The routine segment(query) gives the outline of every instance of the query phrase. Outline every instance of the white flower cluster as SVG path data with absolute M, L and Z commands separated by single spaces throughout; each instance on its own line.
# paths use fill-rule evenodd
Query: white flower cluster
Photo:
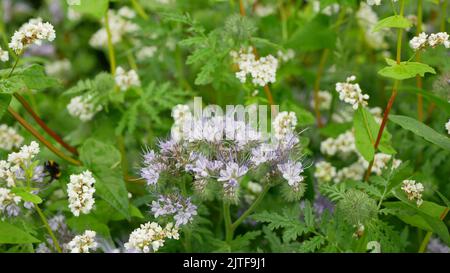
M 18 54 L 22 53 L 23 50 L 28 46 L 32 44 L 41 45 L 43 40 L 53 41 L 56 37 L 55 31 L 53 25 L 47 22 L 43 23 L 42 18 L 38 18 L 34 19 L 31 19 L 17 30 L 12 37 L 10 42 L 8 46 Z
M 319 0 L 313 0 L 312 2 L 313 10 L 315 13 L 319 13 L 320 12 L 328 16 L 332 16 L 334 14 L 338 13 L 340 9 L 340 5 L 336 3 L 327 5 L 327 6 L 322 7 L 322 6 Z
M 298 191 L 300 183 L 303 182 L 304 178 L 301 174 L 305 171 L 301 162 L 295 162 L 290 160 L 285 163 L 276 165 L 279 171 L 280 171 L 284 179 L 288 181 L 289 186 L 291 186 L 294 191 Z
M 356 14 L 358 25 L 364 30 L 365 40 L 369 46 L 375 49 L 385 49 L 389 46 L 385 41 L 385 32 L 380 31 L 376 32 L 373 31 L 375 27 L 379 20 L 377 13 L 373 11 L 371 7 L 362 1 L 359 9 Z
M 422 193 L 424 190 L 424 188 L 422 184 L 417 182 L 414 180 L 404 180 L 402 184 L 402 185 L 401 189 L 406 193 L 409 200 L 414 200 L 415 198 L 417 206 L 420 206 L 423 202 L 422 197 Z
M 21 144 L 22 145 L 24 138 L 20 135 L 17 132 L 14 128 L 10 127 L 9 128 L 6 124 L 2 124 L 1 126 L 0 124 L 0 149 L 10 151 L 14 148 L 19 148 Z
M 157 252 L 160 247 L 164 246 L 165 240 L 167 238 L 179 240 L 179 236 L 178 229 L 171 223 L 167 224 L 164 229 L 158 224 L 154 222 L 149 222 L 142 225 L 131 233 L 128 242 L 124 244 L 125 249 L 130 252 L 149 253 L 153 252 Z
M 272 124 L 274 131 L 274 135 L 277 140 L 282 140 L 286 139 L 287 136 L 293 133 L 297 124 L 297 118 L 295 112 L 290 112 L 285 111 L 278 113 L 278 114 L 275 118 Z
M 318 95 L 319 107 L 320 110 L 326 110 L 330 109 L 332 100 L 332 95 L 327 91 L 318 91 Z M 313 108 L 315 107 L 314 103 L 315 105 L 314 99 L 312 99 L 310 104 L 311 108 Z
M 445 125 L 445 127 L 449 135 L 450 135 L 450 118 L 449 120 Z
M 336 175 L 336 168 L 333 166 L 328 162 L 324 161 L 321 161 L 315 164 L 315 168 L 314 177 L 320 182 L 329 182 L 333 180 L 333 179 Z
M 277 53 L 277 57 L 283 62 L 287 62 L 294 58 L 295 56 L 295 51 L 292 49 L 286 49 L 288 50 L 284 51 L 279 50 Z
M 91 120 L 95 115 L 96 114 L 104 108 L 100 105 L 96 106 L 93 102 L 92 104 L 92 98 L 89 94 L 88 96 L 77 96 L 71 99 L 70 103 L 67 105 L 67 109 L 70 115 L 74 117 L 78 117 L 81 121 L 85 122 Z
M 172 110 L 172 116 L 174 120 L 174 125 L 172 126 L 171 133 L 172 138 L 178 141 L 182 139 L 183 134 L 185 126 L 189 126 L 188 122 L 191 122 L 193 117 L 188 105 L 177 104 Z
M 18 206 L 21 201 L 22 201 L 21 197 L 16 195 L 12 193 L 10 189 L 0 187 L 0 212 L 2 213 L 6 213 L 6 215 L 14 217 L 18 215 L 20 211 L 19 207 Z
M 9 59 L 9 55 L 8 51 L 4 50 L 0 47 L 0 61 L 3 62 L 7 62 Z
M 18 166 L 28 166 L 33 158 L 39 153 L 40 149 L 38 142 L 32 141 L 29 146 L 25 145 L 21 147 L 19 152 L 10 153 L 8 156 L 8 161 L 10 164 L 14 164 Z
M 336 83 L 336 90 L 339 94 L 339 99 L 351 105 L 354 110 L 358 109 L 359 105 L 366 106 L 367 104 L 367 100 L 369 99 L 369 95 L 365 94 L 363 94 L 361 89 L 358 83 L 351 83 L 356 80 L 356 76 L 351 76 L 346 79 L 346 82 L 340 82 Z
M 119 87 L 121 91 L 125 91 L 129 89 L 129 88 L 133 86 L 138 86 L 138 88 L 141 84 L 139 77 L 135 70 L 129 70 L 128 72 L 123 69 L 123 68 L 119 66 L 116 70 L 115 78 L 115 82 L 118 87 Z
M 75 216 L 79 216 L 80 212 L 86 214 L 88 214 L 92 208 L 96 200 L 93 197 L 95 190 L 94 186 L 95 180 L 90 171 L 84 171 L 83 173 L 76 175 L 72 174 L 70 177 L 70 181 L 68 185 L 67 190 L 69 202 L 69 207 L 72 212 Z
M 274 13 L 276 9 L 276 8 L 274 5 L 268 4 L 265 5 L 258 3 L 255 7 L 254 11 L 256 15 L 256 16 L 261 17 L 265 17 L 270 15 Z
M 68 250 L 72 253 L 90 253 L 90 250 L 94 250 L 97 248 L 98 244 L 95 239 L 96 233 L 95 231 L 87 230 L 86 230 L 83 235 L 78 235 L 73 238 L 66 246 Z
M 254 85 L 264 86 L 270 83 L 274 83 L 276 80 L 276 73 L 278 66 L 278 60 L 271 55 L 266 56 L 262 57 L 257 60 L 252 47 L 246 48 L 248 49 L 241 48 L 239 52 L 231 51 L 230 54 L 234 61 L 239 67 L 240 71 L 236 72 L 236 77 L 243 83 L 245 83 L 249 74 L 252 78 L 252 81 Z
M 131 16 L 131 18 L 135 17 L 135 12 L 125 7 L 121 7 L 117 12 L 114 10 L 108 10 L 108 19 L 109 25 L 111 32 L 111 40 L 114 45 L 121 42 L 123 37 L 138 30 L 139 26 L 129 20 Z M 108 37 L 106 27 L 103 27 L 95 33 L 94 33 L 89 42 L 90 46 L 97 48 L 106 47 L 108 42 Z M 105 22 L 103 19 L 103 26 Z
M 355 140 L 353 132 L 349 130 L 339 135 L 335 138 L 328 138 L 322 142 L 320 148 L 321 152 L 325 155 L 332 156 L 338 154 L 343 157 L 346 157 L 349 153 L 356 152 Z
M 137 59 L 141 61 L 148 58 L 152 58 L 155 54 L 158 48 L 155 46 L 146 46 L 142 48 L 141 48 L 136 54 Z
M 381 175 L 383 170 L 387 165 L 392 158 L 392 156 L 387 154 L 381 153 L 376 153 L 374 157 L 374 162 L 371 171 L 377 175 Z M 394 159 L 392 164 L 392 168 L 395 169 L 399 167 L 402 161 L 397 159 Z M 364 167 L 367 168 L 369 164 L 367 161 L 363 160 Z
M 47 75 L 55 77 L 62 79 L 66 77 L 66 76 L 70 74 L 72 67 L 70 61 L 67 59 L 62 59 L 64 60 L 59 60 L 45 64 L 45 70 Z
M 445 32 L 433 33 L 429 35 L 424 32 L 423 32 L 419 34 L 419 35 L 412 38 L 409 43 L 411 48 L 415 51 L 419 50 L 424 49 L 428 46 L 434 48 L 440 45 L 444 45 L 446 49 L 447 48 L 450 48 L 449 34 Z

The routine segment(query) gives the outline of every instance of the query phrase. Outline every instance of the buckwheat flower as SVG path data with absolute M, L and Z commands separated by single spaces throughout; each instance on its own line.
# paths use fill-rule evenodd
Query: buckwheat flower
M 129 8 L 130 7 L 122 6 L 118 11 L 118 15 L 119 15 L 125 18 L 132 19 L 136 17 L 136 14 L 134 10 Z
M 19 152 L 10 153 L 8 156 L 8 162 L 19 166 L 23 165 L 27 166 L 29 165 L 31 160 L 38 154 L 40 150 L 39 145 L 37 142 L 33 141 L 29 145 L 25 145 L 21 147 Z
M 295 129 L 296 124 L 297 126 L 297 118 L 294 112 L 289 112 L 283 111 L 285 112 L 281 112 L 277 115 L 272 123 L 272 125 L 274 129 L 275 138 L 278 140 L 284 140 L 288 134 L 293 132 Z
M 371 6 L 367 5 L 364 1 L 360 5 L 360 7 L 356 13 L 357 20 L 358 24 L 364 31 L 364 36 L 366 41 L 369 46 L 375 49 L 385 49 L 389 46 L 385 41 L 385 32 L 381 31 L 375 32 L 374 28 L 377 24 L 379 20 L 378 16 L 376 12 L 372 10 Z
M 373 116 L 376 122 L 376 123 L 381 124 L 383 112 L 381 108 L 379 107 L 372 107 L 374 108 L 370 108 L 369 111 Z
M 406 194 L 409 200 L 416 200 L 417 207 L 421 205 L 423 201 L 422 198 L 422 194 L 424 190 L 424 188 L 422 184 L 417 182 L 414 180 L 404 180 L 401 188 Z
M 278 52 L 277 50 L 277 55 L 278 59 L 279 59 L 284 62 L 288 62 L 289 61 L 295 57 L 295 51 L 292 49 L 287 49 L 285 52 L 280 50 Z
M 388 163 L 392 158 L 392 156 L 387 154 L 381 153 L 377 153 L 376 155 L 375 153 L 372 169 L 371 171 L 377 175 L 381 175 L 383 170 L 387 165 Z M 398 168 L 400 165 L 402 161 L 397 159 L 394 159 L 392 167 L 394 169 Z M 361 156 L 360 160 L 361 160 L 363 165 L 367 168 L 369 166 L 369 162 L 365 161 Z
M 0 187 L 0 212 L 5 215 L 9 217 L 15 217 L 19 215 L 20 211 L 19 203 L 22 201 L 21 197 L 16 195 L 12 193 L 10 189 Z
M 315 164 L 315 168 L 314 177 L 320 182 L 329 182 L 333 180 L 333 179 L 336 175 L 336 168 L 330 164 L 331 163 L 324 161 L 322 161 Z
M 332 99 L 332 95 L 327 91 L 319 91 L 318 93 L 319 109 L 322 110 L 329 110 L 331 106 Z M 311 108 L 313 108 L 315 107 L 315 103 L 314 99 L 312 99 L 310 104 Z
M 72 253 L 90 253 L 91 250 L 96 250 L 98 244 L 95 239 L 96 235 L 96 231 L 86 230 L 83 235 L 78 235 L 74 237 L 72 241 L 70 241 L 67 245 L 68 250 Z
M 90 212 L 96 200 L 93 197 L 95 190 L 94 186 L 95 180 L 90 171 L 85 171 L 82 173 L 77 175 L 73 174 L 70 177 L 70 181 L 67 190 L 69 202 L 69 207 L 72 212 L 75 216 L 79 216 L 80 213 L 87 214 Z
M 290 160 L 286 162 L 287 163 L 277 165 L 278 170 L 280 171 L 284 179 L 288 181 L 289 187 L 290 185 L 293 189 L 295 191 L 299 189 L 299 185 L 302 181 L 303 183 L 304 177 L 300 174 L 304 172 L 305 171 L 301 162 L 295 162 Z
M 136 53 L 136 55 L 137 59 L 141 61 L 146 59 L 154 57 L 155 53 L 156 53 L 158 48 L 155 46 L 147 46 L 142 48 Z
M 428 40 L 428 44 L 433 48 L 439 45 L 444 45 L 446 49 L 447 48 L 450 48 L 449 34 L 448 34 L 445 32 L 441 32 L 434 34 L 434 33 L 429 35 Z
M 449 135 L 450 135 L 450 118 L 449 120 L 445 125 L 445 127 Z
M 71 100 L 67 106 L 68 111 L 71 116 L 79 118 L 81 121 L 86 122 L 92 120 L 93 117 L 104 108 L 100 105 L 95 105 L 92 101 L 92 96 L 88 95 L 89 96 L 77 96 L 71 99 Z
M 69 6 L 67 10 L 67 16 L 68 20 L 73 21 L 77 21 L 81 19 L 82 15 L 82 14 L 76 11 L 72 8 Z
M 255 8 L 254 11 L 256 15 L 256 16 L 261 17 L 265 17 L 270 15 L 274 13 L 276 9 L 274 5 L 267 4 L 265 5 L 258 3 Z
M 148 253 L 157 252 L 160 247 L 164 246 L 166 238 L 179 240 L 178 228 L 174 227 L 172 223 L 167 224 L 164 229 L 158 224 L 154 222 L 149 222 L 142 225 L 137 229 L 132 232 L 129 237 L 129 241 L 124 244 L 125 249 L 130 252 Z
M 0 124 L 0 149 L 10 151 L 14 148 L 18 148 L 22 145 L 24 138 L 20 135 L 17 132 L 14 128 L 10 127 L 9 128 L 6 124 L 2 124 L 1 126 Z
M 56 37 L 54 28 L 51 24 L 47 22 L 43 23 L 41 18 L 37 18 L 35 19 L 31 19 L 17 30 L 12 37 L 9 46 L 16 54 L 21 54 L 24 49 L 29 46 L 33 44 L 40 45 L 43 40 L 53 41 Z
M 135 86 L 139 87 L 141 84 L 139 77 L 135 70 L 129 70 L 128 72 L 123 69 L 123 68 L 119 66 L 116 70 L 115 78 L 115 82 L 118 87 L 119 87 L 121 91 L 125 91 L 129 89 L 130 87 Z
M 339 94 L 339 99 L 351 105 L 354 110 L 357 110 L 360 105 L 365 106 L 367 105 L 367 100 L 369 99 L 369 95 L 365 94 L 363 94 L 361 89 L 358 83 L 351 83 L 356 80 L 356 76 L 351 76 L 346 79 L 346 82 L 342 82 L 336 83 L 336 90 Z
M 51 62 L 45 64 L 45 70 L 47 75 L 55 77 L 62 79 L 66 78 L 70 73 L 72 69 L 72 67 L 70 61 L 66 59 L 62 59 L 64 60 L 59 60 Z
M 376 5 L 380 5 L 381 1 L 382 0 L 367 0 L 367 4 L 371 6 Z
M 339 135 L 335 138 L 328 138 L 322 142 L 320 148 L 321 152 L 325 155 L 333 156 L 338 154 L 343 157 L 345 157 L 349 154 L 356 151 L 355 140 L 353 132 L 350 130 Z
M 356 181 L 360 181 L 363 179 L 366 169 L 366 168 L 360 161 L 356 161 L 356 162 L 352 164 L 349 166 L 345 167 L 338 171 L 335 178 L 335 182 L 339 183 L 348 180 Z
M 247 185 L 248 190 L 254 194 L 258 194 L 262 192 L 263 190 L 263 188 L 261 184 L 255 182 L 249 181 Z
M 419 34 L 419 35 L 412 38 L 409 43 L 410 47 L 415 51 L 421 50 L 427 46 L 428 39 L 428 35 L 425 33 L 423 32 Z
M 3 62 L 7 62 L 9 59 L 9 55 L 8 51 L 4 50 L 0 47 L 0 61 Z

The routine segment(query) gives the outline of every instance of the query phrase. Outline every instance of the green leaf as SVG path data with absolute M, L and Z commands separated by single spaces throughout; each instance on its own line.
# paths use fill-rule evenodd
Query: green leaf
M 423 98 L 429 101 L 434 103 L 437 106 L 443 110 L 449 115 L 450 115 L 450 103 L 446 100 L 434 94 L 435 91 L 422 89 L 415 87 L 417 86 L 407 85 L 403 85 L 398 88 L 399 91 L 406 92 L 414 94 L 420 94 L 424 97 Z
M 84 144 L 80 150 L 80 159 L 88 169 L 92 171 L 96 179 L 95 188 L 96 186 L 96 192 L 102 199 L 106 201 L 119 212 L 123 214 L 128 220 L 130 217 L 129 210 L 128 193 L 126 189 L 125 182 L 123 181 L 121 167 L 120 168 L 121 157 L 120 152 L 112 145 L 93 139 L 88 139 Z
M 351 129 L 353 124 L 351 122 L 347 122 L 345 123 L 331 123 L 320 129 L 320 133 L 324 136 L 328 137 L 335 138 L 341 134 Z
M 298 27 L 298 28 L 292 35 L 286 46 L 291 48 L 295 48 L 298 52 L 299 51 L 305 52 L 318 50 L 326 48 L 333 48 L 336 43 L 336 35 L 335 31 L 330 28 L 330 20 L 327 16 L 323 15 L 317 15 L 314 19 L 307 23 Z
M 9 105 L 11 101 L 12 96 L 9 94 L 0 93 L 0 120 L 4 114 L 9 106 Z
M 319 235 L 317 236 L 315 236 L 303 242 L 302 243 L 299 250 L 300 253 L 308 253 L 313 252 L 317 249 L 318 249 L 325 243 L 325 239 L 323 236 Z
M 433 129 L 415 119 L 406 116 L 396 115 L 390 115 L 389 118 L 391 121 L 399 125 L 405 129 L 410 131 L 417 135 L 434 144 L 446 150 L 450 150 L 450 138 L 447 137 L 437 132 Z
M 82 233 L 86 230 L 91 230 L 95 231 L 100 235 L 105 238 L 110 239 L 111 235 L 110 234 L 109 228 L 106 224 L 101 222 L 96 218 L 92 215 L 81 215 L 78 217 L 74 217 L 67 219 L 67 223 L 70 228 L 74 230 L 78 233 Z
M 373 28 L 373 32 L 376 32 L 384 28 L 401 28 L 405 29 L 411 27 L 411 21 L 406 18 L 400 15 L 395 15 L 383 19 L 378 22 Z
M 30 202 L 35 204 L 39 204 L 42 203 L 42 199 L 37 195 L 31 193 L 27 190 L 24 188 L 14 188 L 10 191 L 12 192 L 18 196 L 19 196 L 25 201 Z
M 311 204 L 307 199 L 304 203 L 304 207 L 303 211 L 305 223 L 306 223 L 307 227 L 312 228 L 314 228 L 314 218 L 313 211 L 311 205 Z
M 355 113 L 354 118 L 354 124 L 353 122 L 354 127 L 355 145 L 357 149 L 361 154 L 365 160 L 369 162 L 373 160 L 375 152 L 374 144 L 375 142 L 376 136 L 370 129 L 369 125 L 368 120 L 371 115 L 369 111 L 362 107 L 359 107 Z
M 11 224 L 4 221 L 0 221 L 0 244 L 19 244 L 36 243 L 41 241 L 32 236 L 26 232 Z
M 80 5 L 76 5 L 72 6 L 73 9 L 78 12 L 93 16 L 97 19 L 101 19 L 105 14 L 108 8 L 109 4 L 109 0 L 80 0 Z
M 390 65 L 378 71 L 380 75 L 388 78 L 392 78 L 398 80 L 403 80 L 415 77 L 419 74 L 422 78 L 426 73 L 437 74 L 433 68 L 426 64 L 415 62 L 402 62 L 398 65 L 397 63 L 393 64 L 389 61 L 388 62 Z

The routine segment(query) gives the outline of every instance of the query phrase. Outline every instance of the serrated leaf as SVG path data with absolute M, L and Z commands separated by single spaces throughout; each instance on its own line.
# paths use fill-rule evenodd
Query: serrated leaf
M 11 224 L 4 221 L 0 221 L 0 244 L 19 244 L 36 243 L 41 241 L 21 229 Z
M 323 236 L 317 235 L 319 236 L 315 236 L 303 242 L 302 243 L 299 250 L 300 253 L 306 253 L 313 252 L 321 247 L 325 242 L 325 238 Z
M 403 80 L 416 77 L 418 75 L 424 77 L 425 73 L 436 74 L 435 69 L 426 64 L 415 62 L 402 62 L 399 64 L 395 63 L 395 64 L 385 67 L 378 71 L 378 74 L 385 77 L 394 79 L 399 80 Z
M 437 132 L 433 129 L 415 119 L 406 116 L 396 115 L 390 115 L 389 118 L 391 121 L 399 125 L 405 129 L 410 131 L 417 135 L 434 144 L 446 150 L 450 150 L 450 138 L 447 137 Z
M 411 27 L 411 21 L 406 18 L 400 15 L 395 15 L 383 19 L 378 22 L 373 28 L 373 32 L 376 32 L 384 28 L 401 28 L 405 29 Z

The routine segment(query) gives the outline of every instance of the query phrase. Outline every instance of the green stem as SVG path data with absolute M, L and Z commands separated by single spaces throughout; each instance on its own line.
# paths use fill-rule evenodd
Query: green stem
M 118 147 L 121 155 L 121 166 L 124 180 L 126 181 L 128 178 L 128 166 L 125 147 L 124 141 L 124 137 L 121 135 L 120 134 L 117 138 Z
M 422 31 L 423 12 L 422 9 L 423 5 L 423 1 L 422 0 L 418 0 L 417 15 L 417 29 L 416 34 L 419 35 Z M 422 95 L 418 93 L 417 96 L 417 110 L 418 120 L 422 122 L 423 122 L 423 99 Z M 420 75 L 416 75 L 416 84 L 418 88 L 418 89 L 422 89 L 423 85 L 422 78 Z M 415 58 L 417 62 L 421 62 L 421 52 L 419 51 L 415 54 Z
M 279 1 L 278 3 L 279 7 L 281 20 L 282 36 L 283 41 L 286 41 L 288 38 L 288 34 L 287 19 L 287 15 L 285 10 L 283 6 L 283 1 Z
M 131 0 L 132 5 L 135 10 L 139 15 L 141 17 L 145 20 L 148 20 L 149 18 L 149 17 L 143 8 L 137 0 Z
M 447 17 L 447 12 L 448 0 L 444 0 L 441 7 L 441 19 L 440 30 L 441 32 L 445 32 L 446 31 Z
M 269 189 L 269 186 L 265 186 L 265 187 L 261 193 L 249 208 L 234 222 L 231 226 L 233 232 L 257 207 L 263 199 Z
M 230 206 L 230 203 L 226 201 L 223 201 L 223 211 L 225 226 L 225 239 L 227 243 L 231 242 L 231 241 L 233 237 L 233 230 L 231 226 Z
M 10 71 L 7 77 L 7 78 L 11 77 L 18 63 L 20 58 L 20 54 L 19 53 L 15 61 L 13 66 Z
M 58 253 L 62 253 L 61 247 L 60 246 L 54 234 L 51 229 L 45 216 L 37 204 L 34 204 L 35 207 L 37 212 L 39 215 L 41 220 L 45 226 L 47 230 L 47 231 L 52 239 L 52 241 Z
M 108 10 L 105 15 L 105 26 L 107 34 L 108 49 L 109 55 L 110 67 L 111 73 L 114 77 L 115 74 L 116 68 L 116 59 L 115 54 L 114 47 L 112 43 L 112 38 L 111 31 L 109 23 L 109 21 Z

